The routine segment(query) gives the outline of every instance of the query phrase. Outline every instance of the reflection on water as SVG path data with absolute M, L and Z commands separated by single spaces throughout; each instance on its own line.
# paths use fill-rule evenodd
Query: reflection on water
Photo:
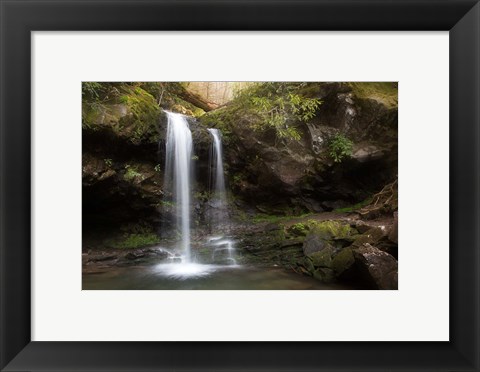
M 196 289 L 211 290 L 326 290 L 353 289 L 342 285 L 334 284 L 326 284 L 312 278 L 274 267 L 273 268 L 233 265 L 216 265 L 170 263 L 164 264 L 127 267 L 113 267 L 104 272 L 97 273 L 83 274 L 83 290 L 177 290 L 181 289 L 188 290 Z

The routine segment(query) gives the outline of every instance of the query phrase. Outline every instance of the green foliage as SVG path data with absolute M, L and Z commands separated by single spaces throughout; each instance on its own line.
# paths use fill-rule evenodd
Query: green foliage
M 112 159 L 108 158 L 109 159 L 103 159 L 105 163 L 105 164 L 107 167 L 111 167 L 113 163 Z
M 253 125 L 253 130 L 264 130 L 270 128 L 274 128 L 279 138 L 288 138 L 296 140 L 300 140 L 300 134 L 293 124 L 296 121 L 306 122 L 312 119 L 321 103 L 320 99 L 306 97 L 300 94 L 301 89 L 305 86 L 306 83 L 293 83 L 265 82 L 263 83 L 255 83 L 244 89 L 239 92 L 236 97 L 236 104 L 257 117 Z
M 144 179 L 144 177 L 138 170 L 135 166 L 130 166 L 128 163 L 125 167 L 126 171 L 123 178 L 127 181 L 143 181 Z
M 160 242 L 159 238 L 156 234 L 150 233 L 135 233 L 133 234 L 125 234 L 123 238 L 115 243 L 114 244 L 115 248 L 124 249 L 133 249 L 156 244 Z
M 95 82 L 82 82 L 82 98 L 91 99 L 91 100 L 98 99 L 103 89 L 103 87 L 101 83 Z
M 238 112 L 238 108 L 235 106 L 231 106 L 227 107 L 223 107 L 207 113 L 200 119 L 203 125 L 208 128 L 216 128 L 220 130 L 222 134 L 222 143 L 228 146 L 231 140 L 231 134 L 230 125 L 235 125 L 236 117 L 236 113 Z
M 161 164 L 156 164 L 154 168 L 155 171 L 159 173 L 161 172 Z
M 346 137 L 342 134 L 337 134 L 330 140 L 329 145 L 329 154 L 335 162 L 340 162 L 346 157 L 348 157 L 352 155 L 353 142 Z

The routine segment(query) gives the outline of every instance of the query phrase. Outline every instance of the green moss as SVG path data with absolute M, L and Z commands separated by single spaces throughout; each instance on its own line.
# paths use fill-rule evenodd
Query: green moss
M 358 203 L 347 207 L 335 209 L 334 212 L 345 213 L 351 212 L 355 211 L 364 207 L 372 202 L 372 198 L 370 197 L 361 202 Z
M 343 273 L 346 270 L 352 266 L 355 261 L 353 254 L 352 249 L 348 248 L 346 248 L 341 251 L 333 258 L 331 266 L 336 273 L 339 274 Z
M 126 234 L 123 238 L 110 243 L 114 248 L 123 249 L 133 249 L 142 247 L 156 244 L 160 242 L 160 238 L 156 234 L 150 233 L 135 233 L 133 234 Z
M 378 227 L 373 227 L 367 231 L 363 234 L 356 237 L 353 243 L 353 245 L 359 247 L 367 243 L 374 245 L 377 243 L 386 236 L 386 235 L 385 231 Z
M 342 224 L 341 222 L 332 220 L 319 222 L 310 220 L 311 228 L 312 233 L 320 235 L 321 238 L 325 240 L 342 239 L 350 238 L 359 233 L 348 224 Z
M 294 235 L 299 236 L 306 236 L 309 230 L 309 228 L 308 224 L 303 223 L 299 222 L 291 226 L 288 230 L 288 232 Z
M 398 107 L 398 87 L 397 83 L 393 82 L 353 82 L 348 84 L 352 89 L 353 93 L 359 98 L 369 99 L 373 99 L 382 103 L 389 108 L 394 108 Z
M 320 251 L 312 253 L 310 256 L 315 267 L 324 267 L 331 268 L 332 264 L 332 256 L 334 253 L 333 247 L 328 247 Z
M 119 101 L 126 105 L 130 114 L 125 117 L 121 118 L 117 129 L 121 131 L 124 128 L 129 128 L 129 132 L 132 134 L 131 141 L 135 143 L 145 139 L 156 142 L 156 129 L 160 113 L 160 109 L 154 97 L 140 87 L 125 87 L 123 95 L 119 97 Z
M 102 121 L 102 116 L 106 109 L 102 104 L 96 102 L 90 103 L 92 102 L 82 102 L 82 128 L 85 129 L 94 130 L 92 131 L 98 130 L 97 124 Z
M 82 97 L 82 128 L 92 130 L 98 130 L 102 127 L 110 127 L 118 136 L 126 137 L 132 142 L 136 144 L 143 142 L 158 142 L 158 137 L 157 126 L 160 113 L 160 109 L 155 98 L 136 83 L 94 83 L 101 87 L 98 94 L 91 94 L 89 89 Z

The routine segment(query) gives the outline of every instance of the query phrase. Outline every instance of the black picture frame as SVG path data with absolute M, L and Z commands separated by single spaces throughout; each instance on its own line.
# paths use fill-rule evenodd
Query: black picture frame
M 1 51 L 0 101 L 0 261 L 0 334 L 0 368 L 4 371 L 131 371 L 215 370 L 326 371 L 334 370 L 355 371 L 414 371 L 480 371 L 479 339 L 479 191 L 480 17 L 480 6 L 476 0 L 336 0 L 263 0 L 257 1 L 171 0 L 99 0 L 0 0 Z M 66 30 L 291 30 L 446 30 L 450 33 L 450 200 L 441 201 L 450 211 L 450 342 L 444 342 L 105 342 L 31 342 L 31 275 L 30 271 L 31 225 L 31 32 L 39 30 L 61 31 Z

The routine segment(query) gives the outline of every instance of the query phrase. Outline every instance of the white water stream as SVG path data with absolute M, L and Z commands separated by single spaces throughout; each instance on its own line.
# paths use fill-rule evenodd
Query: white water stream
M 190 222 L 191 188 L 191 168 L 193 144 L 192 141 L 192 135 L 186 117 L 176 113 L 166 112 L 168 117 L 168 125 L 166 143 L 166 152 L 165 181 L 166 189 L 171 191 L 173 202 L 175 203 L 177 228 L 181 235 L 181 250 L 183 253 L 183 263 L 191 263 Z

